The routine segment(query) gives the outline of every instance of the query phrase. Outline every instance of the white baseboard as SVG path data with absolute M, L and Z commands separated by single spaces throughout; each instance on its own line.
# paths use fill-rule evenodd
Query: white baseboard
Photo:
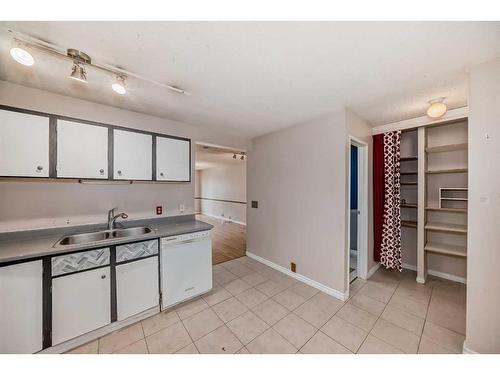
M 376 263 L 368 272 L 367 275 L 367 279 L 368 279 L 381 267 L 380 263 Z
M 451 274 L 429 269 L 427 272 L 430 275 L 444 279 L 465 284 L 466 284 L 466 278 L 458 276 Z M 403 263 L 403 267 L 404 269 L 408 269 L 413 271 L 417 271 L 417 267 L 409 264 Z M 423 283 L 423 280 L 416 280 L 419 282 Z
M 479 353 L 470 349 L 466 346 L 466 342 L 464 340 L 463 347 L 463 354 L 479 354 Z
M 272 268 L 300 281 L 321 291 L 340 300 L 345 301 L 348 297 L 345 293 L 329 287 L 300 274 L 292 272 L 286 268 L 279 265 L 261 257 L 246 250 L 246 255 L 251 258 Z
M 242 222 L 232 219 L 230 219 L 226 217 L 210 214 L 204 212 L 199 213 L 202 215 L 208 216 L 213 218 L 222 220 L 231 222 L 242 225 L 246 226 L 246 223 Z

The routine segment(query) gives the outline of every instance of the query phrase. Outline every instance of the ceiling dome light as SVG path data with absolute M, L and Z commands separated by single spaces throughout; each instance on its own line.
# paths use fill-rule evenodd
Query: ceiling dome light
M 447 111 L 447 106 L 443 102 L 444 98 L 438 98 L 433 100 L 429 101 L 429 106 L 426 113 L 431 118 L 439 118 L 443 116 Z
M 15 47 L 10 49 L 10 54 L 13 59 L 17 62 L 21 64 L 26 66 L 30 66 L 34 65 L 34 59 L 32 55 L 27 51 L 23 49 L 18 47 Z
M 121 95 L 124 95 L 126 92 L 125 76 L 117 76 L 116 79 L 115 83 L 112 84 L 112 89 L 117 93 Z
M 75 62 L 72 69 L 72 74 L 71 72 L 70 78 L 80 82 L 87 83 L 86 73 L 85 70 L 84 66 L 79 64 L 80 63 Z

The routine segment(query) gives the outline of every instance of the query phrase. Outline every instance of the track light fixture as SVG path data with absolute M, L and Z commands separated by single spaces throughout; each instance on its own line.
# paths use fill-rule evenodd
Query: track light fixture
M 112 89 L 117 93 L 121 95 L 124 95 L 126 92 L 125 76 L 124 75 L 120 75 L 118 76 L 117 76 L 115 81 L 112 85 Z
M 23 65 L 30 66 L 34 64 L 33 56 L 26 50 L 24 46 L 37 51 L 60 58 L 69 59 L 73 62 L 70 78 L 83 82 L 87 82 L 86 72 L 86 68 L 91 67 L 92 69 L 99 70 L 117 77 L 132 78 L 158 86 L 165 88 L 175 93 L 183 95 L 192 95 L 181 87 L 154 80 L 119 67 L 110 65 L 104 62 L 92 61 L 89 55 L 81 51 L 74 49 L 66 49 L 26 34 L 9 29 L 8 31 L 16 45 L 10 51 L 10 55 L 14 60 Z M 112 86 L 115 91 L 120 94 L 126 94 L 124 80 L 118 79 Z M 113 86 L 115 83 L 122 87 Z
M 26 66 L 30 66 L 34 65 L 34 59 L 32 55 L 29 52 L 22 48 L 18 47 L 14 47 L 10 49 L 10 54 L 13 59 L 17 62 L 21 64 Z
M 244 161 L 243 160 L 245 159 L 245 155 L 243 153 L 240 158 L 240 160 Z
M 91 59 L 88 55 L 83 52 L 79 51 L 75 49 L 67 49 L 67 55 L 73 59 L 73 66 L 72 71 L 69 77 L 80 82 L 87 83 L 86 73 L 84 64 L 91 64 Z
M 236 159 L 237 158 L 236 154 L 233 154 L 233 159 Z

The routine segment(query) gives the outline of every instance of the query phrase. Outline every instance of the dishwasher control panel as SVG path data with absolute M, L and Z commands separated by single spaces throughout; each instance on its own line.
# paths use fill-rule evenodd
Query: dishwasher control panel
M 162 246 L 165 245 L 169 246 L 168 245 L 187 241 L 205 238 L 210 236 L 210 231 L 203 231 L 199 232 L 196 232 L 184 234 L 181 235 L 162 238 L 161 241 Z

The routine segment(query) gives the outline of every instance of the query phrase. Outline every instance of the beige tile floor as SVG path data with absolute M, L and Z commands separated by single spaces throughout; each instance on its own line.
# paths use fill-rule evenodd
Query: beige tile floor
M 209 294 L 161 313 L 75 349 L 71 353 L 248 353 L 461 353 L 465 330 L 465 285 L 430 277 L 426 285 L 416 284 L 414 272 L 406 271 L 402 273 L 380 269 L 368 281 L 356 280 L 351 286 L 351 298 L 345 303 L 253 260 L 247 257 L 243 257 L 214 266 L 214 288 Z

